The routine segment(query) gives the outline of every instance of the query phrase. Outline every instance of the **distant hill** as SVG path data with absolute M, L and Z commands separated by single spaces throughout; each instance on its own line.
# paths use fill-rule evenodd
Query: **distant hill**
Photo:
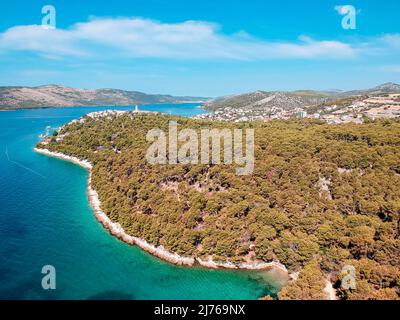
M 122 106 L 138 104 L 178 103 L 191 102 L 205 102 L 208 98 L 200 97 L 177 97 L 169 95 L 153 94 L 147 94 L 135 91 L 128 91 L 113 89 L 100 89 L 96 90 L 80 89 L 71 88 L 57 85 L 46 85 L 37 87 L 0 87 L 0 109 L 12 109 L 29 108 L 52 107 L 77 106 Z
M 339 98 L 360 95 L 371 95 L 391 93 L 395 93 L 400 92 L 400 85 L 393 83 L 386 83 L 370 89 L 364 90 L 342 91 L 339 90 L 325 91 L 301 90 L 288 92 L 280 91 L 259 91 L 238 95 L 221 97 L 206 102 L 204 106 L 208 110 L 213 111 L 227 107 L 257 110 L 260 109 L 267 109 L 275 107 L 285 110 L 291 109 L 297 107 L 310 107 L 319 105 L 327 102 L 336 100 Z
M 376 95 L 383 94 L 396 93 L 400 93 L 400 85 L 395 83 L 389 82 L 377 86 L 373 88 L 365 90 L 357 90 L 341 92 L 339 95 L 342 96 L 367 95 Z
M 212 111 L 222 108 L 228 107 L 235 108 L 252 109 L 254 110 L 275 107 L 285 109 L 291 109 L 291 108 L 308 106 L 317 105 L 327 101 L 333 97 L 324 93 L 313 91 L 276 92 L 257 91 L 255 92 L 234 96 L 222 97 L 209 101 L 205 104 L 205 108 Z

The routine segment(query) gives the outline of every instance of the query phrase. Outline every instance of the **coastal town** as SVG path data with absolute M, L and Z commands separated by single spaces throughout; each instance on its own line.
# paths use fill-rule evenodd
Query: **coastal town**
M 47 145 L 52 142 L 62 142 L 69 133 L 61 133 L 66 126 L 70 125 L 75 123 L 84 124 L 86 120 L 84 116 L 78 119 L 75 119 L 64 125 L 60 127 L 52 128 L 51 126 L 47 126 L 44 134 L 40 134 L 39 137 L 41 139 L 40 144 Z M 140 110 L 138 105 L 135 105 L 133 111 L 113 110 L 107 110 L 91 112 L 86 115 L 89 118 L 94 119 L 98 119 L 103 118 L 110 119 L 114 117 L 122 116 L 128 114 L 131 118 L 138 114 L 144 114 L 155 113 L 151 111 Z M 118 148 L 114 148 L 114 153 L 120 153 L 120 150 Z M 98 151 L 102 151 L 102 146 L 98 146 Z
M 248 106 L 236 107 L 227 106 L 218 109 L 212 112 L 195 116 L 196 119 L 204 119 L 222 121 L 244 122 L 249 121 L 261 121 L 268 122 L 272 120 L 285 120 L 296 117 L 301 118 L 318 119 L 330 124 L 352 123 L 361 124 L 367 119 L 375 120 L 376 119 L 388 119 L 395 118 L 400 116 L 400 93 L 393 93 L 391 94 L 383 94 L 371 96 L 364 95 L 356 96 L 349 98 L 344 98 L 322 103 L 316 106 L 301 106 L 290 108 L 286 108 L 280 105 L 274 106 L 267 106 L 263 108 L 252 108 Z
M 257 121 L 268 122 L 274 120 L 287 120 L 292 118 L 307 119 L 317 119 L 330 124 L 350 123 L 361 124 L 367 120 L 384 119 L 390 119 L 400 117 L 400 93 L 391 93 L 372 96 L 356 96 L 323 103 L 317 106 L 310 106 L 287 108 L 276 106 L 252 109 L 247 107 L 224 107 L 211 112 L 193 116 L 194 119 L 202 120 L 225 121 L 240 122 Z M 140 110 L 136 104 L 132 111 L 110 110 L 98 111 L 87 114 L 88 117 L 93 119 L 102 118 L 110 118 L 114 116 L 121 116 L 128 113 L 132 116 L 141 113 L 154 113 L 150 111 Z M 46 133 L 39 136 L 43 145 L 46 145 L 52 142 L 62 142 L 66 134 L 60 134 L 64 126 L 57 128 L 46 127 Z M 78 122 L 82 124 L 85 122 L 85 118 L 80 118 L 69 123 Z

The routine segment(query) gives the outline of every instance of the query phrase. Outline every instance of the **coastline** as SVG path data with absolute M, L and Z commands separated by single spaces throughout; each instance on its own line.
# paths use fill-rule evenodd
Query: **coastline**
M 145 251 L 155 256 L 172 264 L 183 266 L 190 266 L 199 265 L 206 268 L 215 269 L 259 270 L 265 270 L 274 268 L 289 275 L 288 271 L 284 265 L 276 261 L 271 262 L 234 264 L 231 262 L 220 263 L 214 261 L 210 258 L 206 260 L 199 258 L 181 256 L 167 250 L 162 246 L 157 247 L 140 238 L 134 237 L 126 233 L 124 229 L 117 223 L 111 221 L 107 215 L 101 210 L 101 203 L 97 193 L 92 186 L 92 165 L 89 161 L 80 159 L 76 157 L 35 147 L 33 150 L 38 153 L 48 156 L 71 162 L 80 166 L 89 171 L 87 186 L 87 191 L 89 202 L 94 212 L 95 216 L 110 233 L 111 234 L 121 240 L 131 245 L 136 245 Z
M 35 110 L 44 109 L 49 109 L 70 108 L 97 108 L 101 107 L 110 108 L 116 108 L 120 107 L 125 108 L 130 108 L 133 106 L 131 105 L 109 105 L 111 106 L 103 105 L 75 105 L 71 106 L 54 106 L 22 107 L 23 108 L 14 107 L 10 108 L 0 107 L 0 111 L 9 111 L 28 110 L 32 110 L 37 109 Z M 168 103 L 146 103 L 140 104 L 140 106 L 153 105 L 158 105 L 179 104 L 179 105 L 186 104 L 199 104 L 203 103 L 203 105 L 200 105 L 195 108 L 201 108 L 202 110 L 202 107 L 206 101 L 178 101 L 180 102 Z

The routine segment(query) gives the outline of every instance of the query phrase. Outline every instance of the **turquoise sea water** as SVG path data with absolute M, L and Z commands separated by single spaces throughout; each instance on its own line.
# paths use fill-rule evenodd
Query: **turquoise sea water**
M 111 108 L 101 107 L 56 108 L 0 112 L 0 295 L 0 299 L 255 299 L 267 294 L 275 294 L 279 285 L 278 276 L 272 272 L 256 272 L 213 270 L 173 266 L 149 255 L 138 248 L 122 243 L 109 234 L 95 218 L 86 197 L 86 184 L 87 172 L 79 166 L 35 153 L 32 149 L 39 139 L 38 135 L 45 132 L 46 126 L 57 127 L 87 113 Z M 186 116 L 204 112 L 193 104 L 177 105 L 156 105 L 144 107 L 150 110 Z M 56 290 L 43 290 L 41 286 L 42 275 L 41 270 L 44 265 L 53 265 L 56 269 Z

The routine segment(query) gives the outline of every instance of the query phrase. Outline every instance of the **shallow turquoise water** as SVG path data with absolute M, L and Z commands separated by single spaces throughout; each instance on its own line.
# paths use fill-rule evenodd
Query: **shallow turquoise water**
M 266 294 L 274 294 L 279 286 L 276 276 L 270 272 L 256 272 L 211 270 L 200 268 L 189 268 L 173 266 L 153 257 L 137 248 L 123 243 L 108 234 L 94 216 L 86 198 L 86 184 L 87 172 L 79 166 L 35 153 L 32 149 L 47 126 L 57 127 L 86 113 L 110 108 L 72 108 L 25 110 L 0 112 L 0 299 L 209 299 L 255 299 Z M 147 105 L 145 109 L 186 116 L 204 112 L 192 104 L 179 105 Z M 42 275 L 41 270 L 43 265 L 53 265 L 57 270 L 56 290 L 43 290 L 41 286 Z

